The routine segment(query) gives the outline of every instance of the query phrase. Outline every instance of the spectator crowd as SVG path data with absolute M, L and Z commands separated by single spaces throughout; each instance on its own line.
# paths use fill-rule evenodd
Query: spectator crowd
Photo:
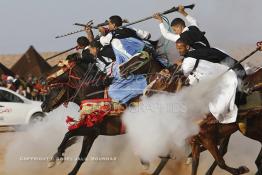
M 27 78 L 22 78 L 18 75 L 14 75 L 16 76 L 14 77 L 8 75 L 2 74 L 0 78 L 0 87 L 4 87 L 14 91 L 23 96 L 29 99 L 36 101 L 44 101 L 47 93 L 47 88 L 46 81 L 43 79 L 42 78 L 40 79 L 31 75 L 28 75 Z

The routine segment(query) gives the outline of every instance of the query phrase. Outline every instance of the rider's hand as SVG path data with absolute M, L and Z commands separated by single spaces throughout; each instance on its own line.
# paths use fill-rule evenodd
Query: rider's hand
M 106 34 L 106 29 L 103 27 L 99 27 L 98 29 L 102 36 L 105 36 Z
M 68 103 L 66 102 L 62 104 L 64 105 L 63 106 L 66 108 L 68 107 Z
M 127 19 L 123 19 L 123 23 L 129 23 L 129 20 Z
M 85 30 L 87 33 L 91 31 L 91 26 L 90 25 L 86 25 Z
M 182 14 L 183 16 L 187 16 L 188 15 L 185 11 L 185 10 L 184 6 L 180 5 L 178 7 L 178 12 Z
M 80 46 L 76 46 L 76 49 L 77 51 L 81 49 L 81 47 Z
M 178 65 L 176 66 L 181 66 L 182 64 L 182 59 L 177 59 L 174 64 Z
M 80 121 L 85 119 L 86 114 L 85 116 L 85 114 L 81 114 L 80 117 Z
M 258 48 L 261 52 L 262 50 L 262 42 L 258 42 L 257 45 Z
M 155 13 L 153 16 L 153 18 L 157 20 L 161 23 L 163 23 L 163 20 L 160 14 L 161 13 Z

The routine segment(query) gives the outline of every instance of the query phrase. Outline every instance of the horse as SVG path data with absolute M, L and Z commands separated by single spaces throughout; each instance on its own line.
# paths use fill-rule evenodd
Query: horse
M 42 104 L 42 108 L 44 112 L 49 112 L 66 102 L 72 101 L 79 105 L 80 105 L 82 100 L 89 98 L 104 98 L 104 89 L 108 84 L 107 79 L 103 73 L 95 71 L 97 69 L 91 69 L 88 73 L 80 66 L 76 64 L 62 74 L 52 79 L 48 82 L 50 89 L 46 99 Z M 93 127 L 82 127 L 82 128 L 67 132 L 59 148 L 57 153 L 55 153 L 51 161 L 51 165 L 49 166 L 54 166 L 57 159 L 59 158 L 63 158 L 62 154 L 68 146 L 72 145 L 73 143 L 69 141 L 71 137 L 78 136 L 84 136 L 81 150 L 78 161 L 69 175 L 76 175 L 80 168 L 82 164 L 85 160 L 96 138 L 100 135 L 114 136 L 124 134 L 124 131 L 120 116 L 107 116 L 102 122 L 98 124 Z
M 51 77 L 48 83 L 50 89 L 45 101 L 42 104 L 42 108 L 44 112 L 49 112 L 56 108 L 62 104 L 70 101 L 80 105 L 82 100 L 94 98 L 104 98 L 104 90 L 109 84 L 107 79 L 103 73 L 97 72 L 92 70 L 87 72 L 80 65 L 74 64 L 68 70 L 60 74 L 56 74 L 59 76 L 51 76 Z M 63 154 L 66 148 L 72 145 L 76 140 L 72 137 L 79 136 L 84 136 L 81 150 L 78 161 L 69 175 L 76 175 L 87 156 L 94 142 L 99 135 L 114 136 L 125 134 L 125 129 L 121 119 L 121 115 L 117 116 L 106 116 L 104 120 L 101 123 L 97 124 L 93 127 L 82 127 L 74 131 L 66 133 L 64 138 L 58 149 L 57 153 L 55 153 L 49 163 L 49 168 L 55 165 L 57 160 L 63 159 Z M 147 163 L 142 160 L 141 159 L 141 163 L 146 166 L 148 166 Z
M 242 166 L 238 168 L 234 168 L 227 166 L 223 158 L 226 153 L 230 135 L 239 130 L 243 135 L 254 140 L 259 141 L 262 145 L 262 120 L 261 118 L 262 108 L 261 106 L 257 108 L 243 110 L 239 110 L 238 118 L 237 122 L 230 124 L 222 124 L 218 123 L 201 126 L 202 133 L 201 131 L 198 135 L 192 137 L 192 143 L 191 141 L 192 151 L 192 155 L 193 159 L 192 164 L 192 175 L 196 175 L 199 162 L 200 151 L 207 150 L 211 153 L 215 160 L 215 162 L 212 166 L 207 173 L 208 175 L 212 174 L 214 169 L 215 169 L 216 165 L 232 174 L 236 175 L 245 173 L 249 171 L 246 167 Z M 147 89 L 145 94 L 149 96 L 153 95 L 155 92 L 159 90 L 163 92 L 167 91 L 175 93 L 183 87 L 181 86 L 187 84 L 185 77 L 181 74 L 174 73 L 172 77 L 169 70 L 163 70 Z M 252 80 L 252 84 L 251 88 L 257 84 L 261 83 L 262 71 L 260 70 L 255 73 L 246 77 L 245 82 Z M 258 170 L 257 175 L 262 173 L 262 146 L 261 150 L 255 162 L 257 166 Z M 238 122 L 246 119 L 247 129 L 245 133 L 239 128 Z M 167 162 L 167 160 L 162 160 L 158 168 L 159 172 L 162 170 Z M 219 151 L 217 145 L 221 143 Z
M 244 80 L 244 84 L 251 92 L 254 91 L 262 91 L 262 76 L 258 77 L 260 76 L 249 76 Z M 256 75 L 262 75 L 262 68 L 258 68 L 256 72 Z

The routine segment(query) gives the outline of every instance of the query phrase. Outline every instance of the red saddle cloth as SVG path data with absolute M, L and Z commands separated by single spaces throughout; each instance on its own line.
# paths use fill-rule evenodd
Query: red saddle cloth
M 96 124 L 101 123 L 107 115 L 110 115 L 110 113 L 115 114 L 117 110 L 118 114 L 119 114 L 123 112 L 123 110 L 120 110 L 119 107 L 114 107 L 119 105 L 115 105 L 110 98 L 106 98 L 104 99 L 97 99 L 85 100 L 81 102 L 80 111 L 80 116 L 81 116 L 79 121 L 74 120 L 72 117 L 68 116 L 67 117 L 66 122 L 68 125 L 68 130 L 71 130 L 76 129 L 82 126 L 88 127 L 92 127 Z

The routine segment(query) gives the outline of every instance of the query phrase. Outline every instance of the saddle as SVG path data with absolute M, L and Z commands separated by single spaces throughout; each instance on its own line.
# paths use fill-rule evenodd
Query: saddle
M 129 75 L 127 74 L 132 73 L 139 69 L 148 63 L 152 58 L 152 57 L 148 52 L 144 51 L 141 52 L 136 54 L 126 62 L 122 64 L 119 65 L 120 75 L 122 76 Z
M 113 100 L 109 98 L 106 98 L 102 99 L 93 99 L 85 100 L 81 102 L 80 111 L 80 120 L 78 121 L 69 116 L 67 116 L 66 122 L 68 125 L 68 130 L 73 130 L 83 126 L 86 127 L 92 127 L 97 124 L 101 123 L 105 118 L 107 116 L 111 116 L 120 117 L 124 110 L 125 109 L 120 103 L 112 101 Z

